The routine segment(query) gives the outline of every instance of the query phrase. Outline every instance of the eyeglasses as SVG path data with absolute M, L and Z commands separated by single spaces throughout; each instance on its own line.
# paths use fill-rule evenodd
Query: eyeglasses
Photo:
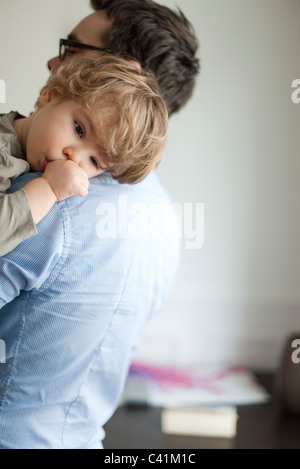
M 77 42 L 65 39 L 60 39 L 59 44 L 59 56 L 60 60 L 64 61 L 67 57 L 72 55 L 75 51 L 69 48 L 74 48 L 90 50 L 102 51 L 109 52 L 105 49 L 90 45 Z

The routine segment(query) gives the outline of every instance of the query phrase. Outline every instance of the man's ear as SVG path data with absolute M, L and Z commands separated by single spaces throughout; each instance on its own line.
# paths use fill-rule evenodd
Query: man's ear
M 142 69 L 140 63 L 134 60 L 128 60 L 129 63 L 135 67 L 139 74 L 140 72 L 141 74 Z

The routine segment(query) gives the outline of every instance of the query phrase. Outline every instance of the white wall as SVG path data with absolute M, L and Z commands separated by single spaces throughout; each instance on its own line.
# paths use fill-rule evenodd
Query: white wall
M 150 360 L 181 363 L 194 362 L 224 362 L 271 369 L 276 366 L 283 341 L 288 333 L 300 329 L 300 259 L 299 182 L 300 105 L 292 102 L 292 81 L 300 76 L 299 46 L 300 42 L 300 1 L 294 0 L 160 0 L 164 4 L 173 7 L 178 5 L 193 22 L 199 39 L 202 70 L 193 99 L 182 112 L 171 119 L 168 148 L 159 171 L 160 178 L 178 203 L 203 203 L 205 208 L 205 239 L 203 247 L 197 250 L 187 249 L 183 238 L 181 267 L 170 300 L 162 313 L 146 329 L 138 357 Z M 6 84 L 6 104 L 0 104 L 0 113 L 15 109 L 25 113 L 31 112 L 40 88 L 47 78 L 46 59 L 57 54 L 58 38 L 66 36 L 77 22 L 91 11 L 87 0 L 0 0 L 0 34 L 1 54 L 0 77 Z
M 0 104 L 0 112 L 6 112 L 16 109 L 26 114 L 32 111 L 40 90 L 45 83 L 49 75 L 46 63 L 49 58 L 58 55 L 58 45 L 60 37 L 65 37 L 78 22 L 85 16 L 93 12 L 87 0 L 0 0 L 0 41 L 1 53 L 0 78 L 6 81 L 6 104 Z

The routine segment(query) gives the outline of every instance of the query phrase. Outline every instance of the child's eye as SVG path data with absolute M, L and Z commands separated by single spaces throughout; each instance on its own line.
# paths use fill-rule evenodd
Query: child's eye
M 82 126 L 77 122 L 75 122 L 75 131 L 80 138 L 82 138 L 84 135 L 84 130 Z
M 93 157 L 91 155 L 90 159 L 93 165 L 97 170 L 99 167 L 98 161 Z

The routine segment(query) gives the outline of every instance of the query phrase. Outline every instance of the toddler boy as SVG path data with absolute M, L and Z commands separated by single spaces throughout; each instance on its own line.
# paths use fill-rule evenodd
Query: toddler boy
M 124 59 L 104 53 L 98 58 L 80 56 L 59 68 L 52 74 L 39 96 L 36 111 L 29 117 L 24 117 L 15 112 L 0 116 L 0 256 L 7 254 L 20 243 L 37 233 L 36 225 L 49 211 L 55 202 L 63 200 L 74 195 L 86 196 L 88 192 L 88 179 L 109 170 L 120 183 L 135 183 L 146 177 L 158 164 L 166 141 L 168 114 L 166 106 L 160 94 L 156 81 L 152 75 L 144 72 Z M 10 186 L 11 180 L 30 169 L 42 173 L 41 176 L 31 181 L 20 190 L 11 194 L 6 193 Z

